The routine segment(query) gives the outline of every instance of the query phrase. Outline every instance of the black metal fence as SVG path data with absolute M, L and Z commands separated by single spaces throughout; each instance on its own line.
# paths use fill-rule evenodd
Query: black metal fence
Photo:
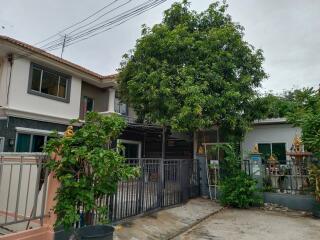
M 197 160 L 164 159 L 152 159 L 146 158 L 144 159 L 128 159 L 128 164 L 135 166 L 139 166 L 141 169 L 141 173 L 140 177 L 124 182 L 120 182 L 116 193 L 108 199 L 109 209 L 109 219 L 113 222 L 137 215 L 160 208 L 176 205 L 184 202 L 190 198 L 199 196 L 199 178 Z
M 198 164 L 196 160 L 189 159 L 184 160 L 178 159 L 144 158 L 140 159 L 127 159 L 127 163 L 133 166 L 140 167 L 141 173 L 139 177 L 118 183 L 118 187 L 116 193 L 111 196 L 107 196 L 97 201 L 100 206 L 104 206 L 108 209 L 109 219 L 112 222 L 116 222 L 141 214 L 167 207 L 183 203 L 189 199 L 199 196 L 200 192 L 199 187 L 199 179 Z M 100 216 L 94 214 L 94 224 L 100 221 Z M 76 227 L 82 226 L 84 222 L 79 222 Z
M 272 164 L 262 164 L 261 168 L 261 172 L 263 180 L 263 191 L 267 192 L 271 192 L 291 194 L 309 194 L 314 191 L 313 186 L 310 185 L 308 170 L 311 164 L 317 160 L 309 158 L 305 158 L 298 161 L 293 159 L 294 160 L 287 160 L 285 164 L 280 164 L 276 163 Z M 244 171 L 250 175 L 252 175 L 251 168 L 249 160 L 243 160 L 243 167 Z

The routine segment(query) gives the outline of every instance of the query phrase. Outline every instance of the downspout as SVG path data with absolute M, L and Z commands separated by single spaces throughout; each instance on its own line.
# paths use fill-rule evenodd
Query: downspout
M 8 85 L 7 91 L 7 95 L 6 102 L 7 106 L 9 106 L 9 95 L 11 83 L 12 74 L 13 64 L 13 54 L 8 54 L 7 59 L 10 64 L 9 80 Z

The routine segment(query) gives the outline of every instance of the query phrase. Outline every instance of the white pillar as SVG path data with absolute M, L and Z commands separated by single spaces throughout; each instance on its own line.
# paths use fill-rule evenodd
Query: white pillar
M 108 89 L 109 91 L 109 95 L 108 108 L 108 112 L 115 112 L 115 88 L 110 88 Z

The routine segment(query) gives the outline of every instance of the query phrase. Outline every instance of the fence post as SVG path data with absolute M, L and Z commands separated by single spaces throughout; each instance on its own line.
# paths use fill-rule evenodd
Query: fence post
M 160 194 L 159 199 L 159 207 L 162 207 L 164 198 L 164 159 L 163 157 L 160 161 L 160 181 L 159 196 Z
M 183 191 L 182 176 L 182 160 L 179 160 L 179 174 L 180 190 L 180 203 L 184 202 L 183 201 Z
M 138 191 L 138 198 L 139 196 L 138 205 L 138 210 L 137 210 L 139 214 L 143 212 L 143 208 L 144 190 L 144 184 L 145 176 L 143 160 L 140 157 L 139 160 L 139 164 L 138 162 L 141 171 L 141 175 L 138 179 L 138 185 L 137 185 L 139 190 Z
M 51 172 L 48 177 L 47 198 L 45 210 L 45 223 L 48 227 L 50 231 L 50 232 L 54 233 L 54 225 L 57 219 L 57 217 L 53 210 L 53 206 L 54 207 L 56 202 L 54 199 L 56 195 L 56 193 L 60 185 L 59 181 L 54 177 L 54 173 Z M 56 155 L 51 157 L 57 161 L 61 160 L 60 159 L 60 157 Z
M 162 159 L 160 161 L 160 195 L 160 199 L 159 197 L 160 202 L 159 207 L 162 207 L 163 203 L 164 195 L 164 189 L 165 185 L 164 180 L 164 163 L 166 156 L 166 133 L 167 129 L 166 126 L 163 126 L 162 137 Z

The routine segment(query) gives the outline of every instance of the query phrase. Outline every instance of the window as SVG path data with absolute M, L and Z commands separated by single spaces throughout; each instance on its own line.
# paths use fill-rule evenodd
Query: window
M 27 134 L 23 133 L 19 133 L 17 134 L 16 147 L 16 152 L 42 152 L 43 148 L 44 145 L 47 139 L 47 136 L 39 135 Z
M 115 112 L 120 113 L 122 115 L 128 116 L 128 109 L 127 104 L 121 102 L 119 98 L 115 98 Z
M 138 153 L 139 155 L 139 145 L 137 144 L 123 143 L 124 149 L 125 147 L 124 152 L 124 156 L 127 158 L 137 158 L 139 157 Z
M 31 135 L 29 134 L 18 134 L 18 136 L 16 146 L 16 152 L 30 152 L 30 147 Z
M 86 96 L 84 96 L 84 113 L 89 112 L 95 111 L 94 110 L 94 99 Z
M 126 140 L 119 139 L 118 142 L 120 142 L 124 149 L 122 149 L 121 154 L 126 158 L 141 158 L 141 142 L 136 141 Z
M 31 152 L 42 152 L 45 141 L 45 136 L 33 135 L 32 142 Z
M 262 153 L 262 159 L 263 163 L 266 163 L 272 154 L 274 155 L 281 165 L 282 164 L 286 164 L 286 144 L 284 143 L 260 143 L 259 145 L 258 143 L 259 152 Z
M 71 78 L 61 73 L 59 73 L 53 70 L 48 69 L 39 65 L 32 63 L 31 66 L 30 72 L 29 87 L 28 92 L 32 94 L 43 96 L 53 99 L 62 101 L 69 102 L 70 94 L 70 90 Z

